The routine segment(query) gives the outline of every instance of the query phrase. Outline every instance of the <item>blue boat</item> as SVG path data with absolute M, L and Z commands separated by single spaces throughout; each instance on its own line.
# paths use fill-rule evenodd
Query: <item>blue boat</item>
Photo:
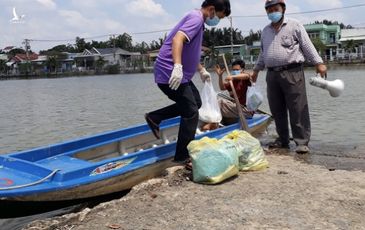
M 173 166 L 172 159 L 175 153 L 176 142 L 180 118 L 174 118 L 161 123 L 161 139 L 157 141 L 146 124 L 136 126 L 69 141 L 39 148 L 4 155 L 0 155 L 0 200 L 15 201 L 60 201 L 81 199 L 99 196 L 126 190 L 143 181 L 160 175 L 167 168 Z M 251 119 L 247 119 L 250 134 L 265 130 L 270 121 L 270 116 L 263 114 L 257 114 Z M 231 125 L 221 127 L 215 130 L 197 134 L 196 140 L 205 136 L 219 138 L 232 131 L 239 128 L 239 122 Z

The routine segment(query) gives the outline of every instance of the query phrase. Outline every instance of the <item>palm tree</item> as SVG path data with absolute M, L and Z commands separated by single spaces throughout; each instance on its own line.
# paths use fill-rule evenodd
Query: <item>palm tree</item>
M 58 63 L 57 60 L 56 56 L 48 56 L 47 58 L 46 65 L 50 73 L 51 72 L 56 72 Z

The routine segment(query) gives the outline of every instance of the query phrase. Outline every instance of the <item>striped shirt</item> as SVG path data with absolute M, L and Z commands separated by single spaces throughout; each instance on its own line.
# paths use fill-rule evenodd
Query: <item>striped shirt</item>
M 315 65 L 323 62 L 322 58 L 319 55 L 309 37 L 303 25 L 297 21 L 292 19 L 284 18 L 284 22 L 278 32 L 274 28 L 271 24 L 266 26 L 263 30 L 261 36 L 261 51 L 257 62 L 254 68 L 255 72 L 262 70 L 266 67 L 271 67 L 284 66 L 290 64 L 308 62 Z

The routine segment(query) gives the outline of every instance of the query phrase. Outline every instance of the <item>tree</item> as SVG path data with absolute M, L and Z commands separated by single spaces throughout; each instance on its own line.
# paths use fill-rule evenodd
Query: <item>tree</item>
M 6 60 L 0 60 L 0 73 L 6 73 L 6 72 L 8 68 L 6 64 Z
M 315 38 L 311 39 L 311 40 L 317 51 L 321 53 L 322 55 L 325 54 L 326 49 L 326 45 L 324 44 L 320 38 Z
M 10 50 L 8 54 L 9 58 L 11 58 L 18 54 L 26 54 L 26 51 L 23 49 L 19 48 L 15 48 L 11 50 Z
M 76 45 L 76 51 L 81 53 L 82 52 L 86 49 L 90 49 L 92 48 L 91 44 L 86 42 L 84 38 L 76 37 L 76 42 L 75 47 Z
M 97 59 L 95 63 L 96 71 L 97 73 L 101 73 L 105 64 L 106 64 L 106 62 L 103 57 L 99 57 L 98 60 Z
M 146 52 L 150 49 L 148 44 L 145 42 L 141 42 L 143 43 L 137 43 L 134 48 L 135 53 L 136 52 L 140 52 L 142 54 L 148 53 Z
M 128 51 L 132 51 L 133 49 L 132 38 L 129 34 L 125 33 L 123 33 L 123 34 L 116 37 L 115 40 L 111 39 L 111 43 L 112 41 L 114 45 L 115 43 L 115 47 L 119 47 L 120 48 Z
M 350 40 L 346 43 L 345 47 L 344 47 L 347 52 L 351 53 L 356 51 L 355 46 L 356 48 L 356 44 L 354 40 Z
M 66 44 L 68 45 L 58 45 L 52 48 L 45 51 L 43 50 L 39 52 L 41 53 L 39 54 L 44 55 L 50 52 L 54 52 L 53 51 L 61 53 L 62 52 L 67 52 L 72 53 L 76 52 L 76 51 L 75 47 L 70 44 Z
M 50 72 L 56 72 L 58 67 L 59 67 L 61 61 L 67 59 L 67 54 L 63 53 L 64 52 L 52 51 L 47 51 L 49 52 L 45 52 L 44 55 L 47 55 L 47 60 L 45 64 L 46 64 L 46 66 Z
M 339 21 L 333 21 L 325 19 L 322 21 L 315 21 L 314 24 L 318 24 L 333 25 L 340 25 L 340 28 L 343 29 L 351 29 L 354 28 L 350 25 L 345 25 L 342 23 L 337 22 Z
M 244 38 L 243 43 L 249 45 L 253 45 L 254 40 L 255 41 L 259 41 L 261 38 L 261 30 L 259 30 L 255 32 L 252 30 L 250 30 L 249 35 Z

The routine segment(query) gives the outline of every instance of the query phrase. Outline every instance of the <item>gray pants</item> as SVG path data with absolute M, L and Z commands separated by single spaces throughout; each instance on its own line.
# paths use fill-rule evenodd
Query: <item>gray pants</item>
M 288 112 L 290 117 L 290 124 L 294 141 L 298 145 L 308 145 L 310 138 L 311 132 L 309 112 L 306 90 L 304 73 L 302 67 L 277 72 L 273 71 L 268 71 L 266 76 L 267 86 L 267 93 L 270 109 L 275 121 L 276 126 L 276 130 L 282 143 L 289 143 Z
M 218 103 L 220 108 L 221 114 L 222 112 L 222 117 L 232 119 L 239 119 L 239 112 L 238 114 L 236 103 L 233 102 L 229 100 L 223 98 L 219 98 L 218 96 Z M 249 112 L 242 109 L 245 118 L 252 118 L 253 114 L 254 114 L 253 112 Z

